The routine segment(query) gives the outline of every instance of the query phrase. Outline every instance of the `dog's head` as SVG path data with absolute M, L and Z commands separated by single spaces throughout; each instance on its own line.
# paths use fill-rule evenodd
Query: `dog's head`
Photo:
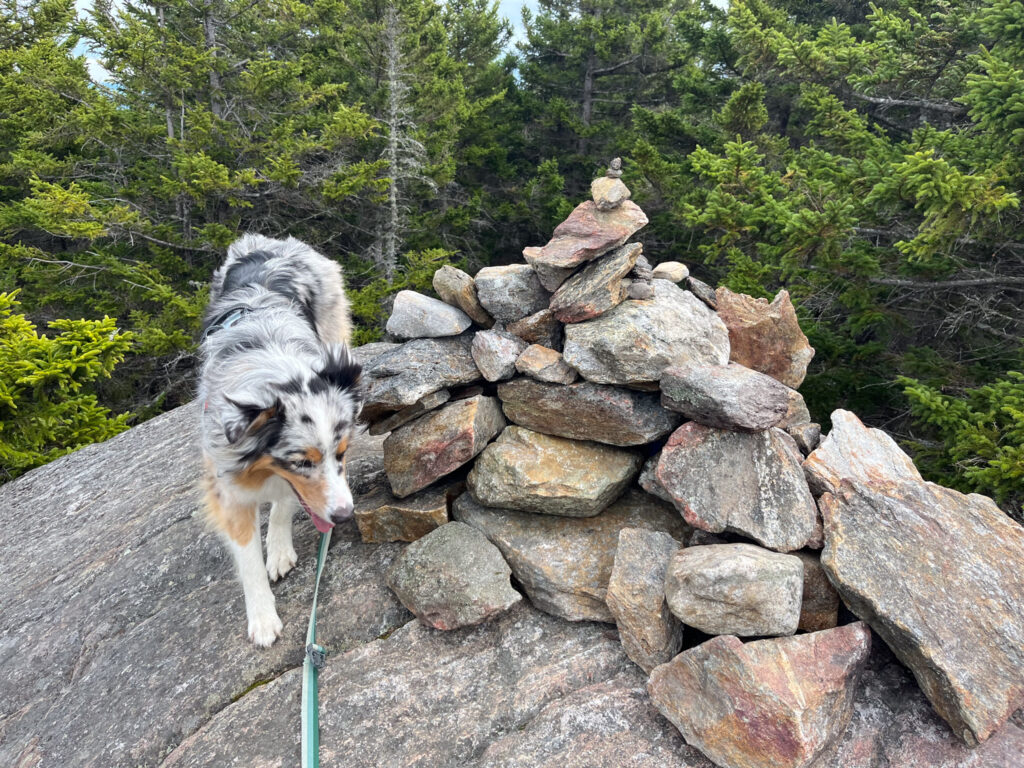
M 239 456 L 237 482 L 243 485 L 259 486 L 272 474 L 287 481 L 320 532 L 352 516 L 354 504 L 345 473 L 345 456 L 362 405 L 361 368 L 352 358 L 347 347 L 336 345 L 331 347 L 318 366 L 306 374 L 279 383 L 263 383 L 256 389 L 227 396 L 221 419 L 226 439 Z

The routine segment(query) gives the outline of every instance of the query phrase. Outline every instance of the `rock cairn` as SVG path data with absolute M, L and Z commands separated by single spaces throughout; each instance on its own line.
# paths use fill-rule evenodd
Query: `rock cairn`
M 390 571 L 389 583 L 409 609 L 428 626 L 450 630 L 488 620 L 516 604 L 520 589 L 536 607 L 566 620 L 615 623 L 627 655 L 650 675 L 648 691 L 655 706 L 714 763 L 725 768 L 809 766 L 845 732 L 874 631 L 912 672 L 935 709 L 968 746 L 985 740 L 1024 704 L 1024 532 L 988 499 L 927 484 L 892 439 L 843 410 L 832 414 L 832 430 L 823 441 L 798 390 L 813 354 L 785 290 L 769 302 L 703 284 L 676 261 L 650 266 L 634 236 L 648 221 L 622 181 L 618 158 L 545 246 L 524 248 L 525 263 L 483 268 L 474 277 L 448 266 L 437 272 L 433 285 L 441 300 L 405 291 L 397 297 L 387 330 L 403 343 L 385 346 L 365 369 L 365 417 L 384 441 L 384 468 L 391 490 L 362 499 L 356 519 L 366 541 L 415 541 Z M 840 625 L 840 599 L 861 621 Z

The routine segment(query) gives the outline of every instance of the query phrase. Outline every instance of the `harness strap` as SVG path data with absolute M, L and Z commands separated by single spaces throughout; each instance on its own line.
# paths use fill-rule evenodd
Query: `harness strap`
M 301 700 L 301 768 L 319 768 L 319 721 L 318 674 L 326 660 L 326 649 L 316 644 L 316 621 L 319 584 L 324 567 L 331 536 L 331 529 L 320 535 L 318 553 L 317 567 L 312 607 L 306 640 L 306 656 L 303 663 L 303 676 Z

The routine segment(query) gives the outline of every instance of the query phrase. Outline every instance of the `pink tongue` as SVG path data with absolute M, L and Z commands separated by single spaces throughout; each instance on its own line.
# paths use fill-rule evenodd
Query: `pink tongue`
M 325 533 L 331 530 L 335 526 L 331 523 L 326 521 L 314 514 L 310 513 L 314 525 L 320 533 Z

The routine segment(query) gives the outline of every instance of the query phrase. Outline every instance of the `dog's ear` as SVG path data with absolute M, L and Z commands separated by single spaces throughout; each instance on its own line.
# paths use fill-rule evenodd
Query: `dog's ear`
M 225 435 L 229 443 L 233 445 L 237 443 L 247 435 L 253 433 L 274 419 L 280 419 L 283 414 L 283 407 L 279 400 L 269 407 L 259 405 L 239 403 L 229 398 L 225 398 L 228 404 L 222 415 L 222 422 Z
M 352 356 L 348 346 L 338 344 L 332 345 L 321 368 L 316 373 L 316 377 L 322 381 L 328 386 L 338 390 L 348 390 L 356 400 L 358 409 L 362 402 L 362 394 L 361 379 L 362 367 Z

